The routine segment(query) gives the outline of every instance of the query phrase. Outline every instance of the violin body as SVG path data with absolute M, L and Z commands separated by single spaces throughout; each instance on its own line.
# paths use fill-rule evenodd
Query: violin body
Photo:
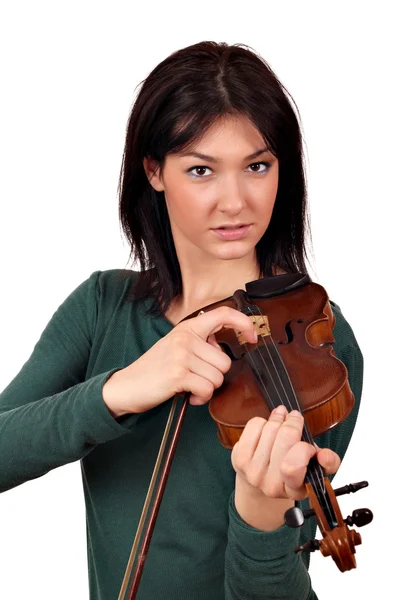
M 294 274 L 262 279 L 246 285 L 248 301 L 267 317 L 271 336 L 277 346 L 313 438 L 329 430 L 345 419 L 354 406 L 354 396 L 349 385 L 347 368 L 335 355 L 331 344 L 335 342 L 332 331 L 336 322 L 326 291 L 322 286 L 311 281 L 307 275 Z M 239 438 L 248 420 L 258 415 L 268 420 L 271 409 L 247 361 L 243 359 L 245 350 L 233 329 L 224 328 L 215 334 L 216 340 L 232 360 L 231 368 L 225 375 L 223 385 L 215 391 L 209 403 L 210 413 L 217 425 L 219 441 L 227 448 L 232 449 Z M 240 309 L 235 295 L 231 297 L 204 307 L 204 312 L 224 306 Z M 274 381 L 267 377 L 264 383 L 271 398 L 277 396 Z M 247 345 L 248 351 L 253 353 L 255 348 L 264 346 L 265 336 L 259 335 L 258 343 Z M 184 319 L 195 317 L 197 313 L 193 313 Z

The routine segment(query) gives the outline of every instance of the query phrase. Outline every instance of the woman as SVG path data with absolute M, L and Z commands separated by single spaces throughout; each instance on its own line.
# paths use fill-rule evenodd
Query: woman
M 117 598 L 170 405 L 175 393 L 191 392 L 190 402 L 140 584 L 138 599 L 217 600 L 316 599 L 307 570 L 308 555 L 297 556 L 292 548 L 316 534 L 311 519 L 300 531 L 284 526 L 283 513 L 304 497 L 305 468 L 314 454 L 327 473 L 335 474 L 348 446 L 357 416 L 362 390 L 362 355 L 349 324 L 335 303 L 334 353 L 346 364 L 356 403 L 351 415 L 335 429 L 316 440 L 319 449 L 300 441 L 303 424 L 301 414 L 278 407 L 268 421 L 258 418 L 250 420 L 232 453 L 219 444 L 207 404 L 232 363 L 216 342 L 214 334 L 224 326 L 240 329 L 248 342 L 253 341 L 253 325 L 248 317 L 225 306 L 181 322 L 186 316 L 245 287 L 246 282 L 284 272 L 305 272 L 306 195 L 300 127 L 287 93 L 265 61 L 246 48 L 204 41 L 174 53 L 153 70 L 142 85 L 129 119 L 120 184 L 120 219 L 141 270 L 95 271 L 70 294 L 53 315 L 23 368 L 0 395 L 0 421 L 1 491 L 7 490 L 61 465 L 81 459 L 87 516 L 90 599 L 107 600 Z

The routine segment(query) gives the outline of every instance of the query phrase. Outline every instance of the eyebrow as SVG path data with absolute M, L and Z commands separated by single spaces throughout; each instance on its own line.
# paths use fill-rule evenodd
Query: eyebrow
M 181 157 L 187 157 L 192 156 L 209 162 L 213 162 L 216 163 L 221 162 L 220 159 L 205 154 L 193 152 L 189 152 L 191 153 L 184 154 L 180 154 Z M 265 147 L 245 157 L 244 160 L 249 160 L 253 159 L 257 157 L 265 152 L 269 152 L 270 148 L 269 147 Z

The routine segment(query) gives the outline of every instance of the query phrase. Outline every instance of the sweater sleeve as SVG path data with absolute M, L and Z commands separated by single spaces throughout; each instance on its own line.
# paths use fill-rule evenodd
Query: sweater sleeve
M 316 537 L 316 519 L 308 518 L 300 529 L 289 528 L 285 525 L 272 532 L 265 532 L 248 526 L 236 511 L 233 493 L 230 499 L 228 512 L 229 516 L 228 539 L 225 558 L 225 600 L 317 600 L 317 595 L 313 590 L 308 571 L 310 556 L 307 552 L 297 556 L 293 551 L 296 546 Z M 320 448 L 328 447 L 334 450 L 343 459 L 353 433 L 359 409 L 362 391 L 363 373 L 363 356 L 350 326 L 344 318 L 338 305 L 331 303 L 336 319 L 334 334 L 336 341 L 334 345 L 335 354 L 347 367 L 350 386 L 355 398 L 355 404 L 349 416 L 335 428 L 315 439 Z M 308 499 L 297 503 L 303 510 L 309 507 Z M 315 559 L 324 559 L 321 555 Z
M 0 492 L 10 489 L 27 481 L 41 476 L 55 468 L 82 458 L 98 444 L 111 440 L 130 431 L 111 416 L 103 400 L 102 389 L 104 384 L 117 368 L 104 372 L 85 380 L 86 373 L 97 316 L 97 290 L 100 271 L 96 271 L 73 291 L 56 310 L 42 333 L 29 358 L 18 373 L 0 395 Z

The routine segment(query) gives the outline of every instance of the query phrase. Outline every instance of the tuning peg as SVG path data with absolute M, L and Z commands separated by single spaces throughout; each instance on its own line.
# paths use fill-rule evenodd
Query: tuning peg
M 302 510 L 298 507 L 293 507 L 285 511 L 284 516 L 284 521 L 287 526 L 294 528 L 301 527 L 304 523 L 305 518 Z
M 314 509 L 307 509 L 303 511 L 298 507 L 293 507 L 285 511 L 284 518 L 285 524 L 290 527 L 294 528 L 301 527 L 304 523 L 305 519 L 315 515 Z
M 348 526 L 356 525 L 357 527 L 361 527 L 366 525 L 370 523 L 373 519 L 373 513 L 369 509 L 365 508 L 363 509 L 357 509 L 353 511 L 352 515 L 347 517 L 344 521 Z
M 295 548 L 294 552 L 297 554 L 301 554 L 303 552 L 313 552 L 319 549 L 321 544 L 320 540 L 315 539 L 311 539 L 302 545 Z
M 292 528 L 297 528 L 302 526 L 307 518 L 315 515 L 314 509 L 307 509 L 303 511 L 298 507 L 295 506 L 287 510 L 284 515 L 284 521 L 286 525 Z M 354 524 L 359 527 L 369 524 L 373 518 L 372 512 L 368 509 L 357 509 L 343 521 L 348 525 L 352 526 Z M 337 497 L 338 496 L 350 493 L 354 493 L 368 486 L 369 485 L 367 481 L 356 482 L 358 483 L 349 484 L 333 491 Z
M 370 484 L 366 481 L 361 481 L 361 482 L 350 484 L 334 490 L 335 495 L 338 496 L 345 494 L 352 493 L 354 493 L 366 487 Z

